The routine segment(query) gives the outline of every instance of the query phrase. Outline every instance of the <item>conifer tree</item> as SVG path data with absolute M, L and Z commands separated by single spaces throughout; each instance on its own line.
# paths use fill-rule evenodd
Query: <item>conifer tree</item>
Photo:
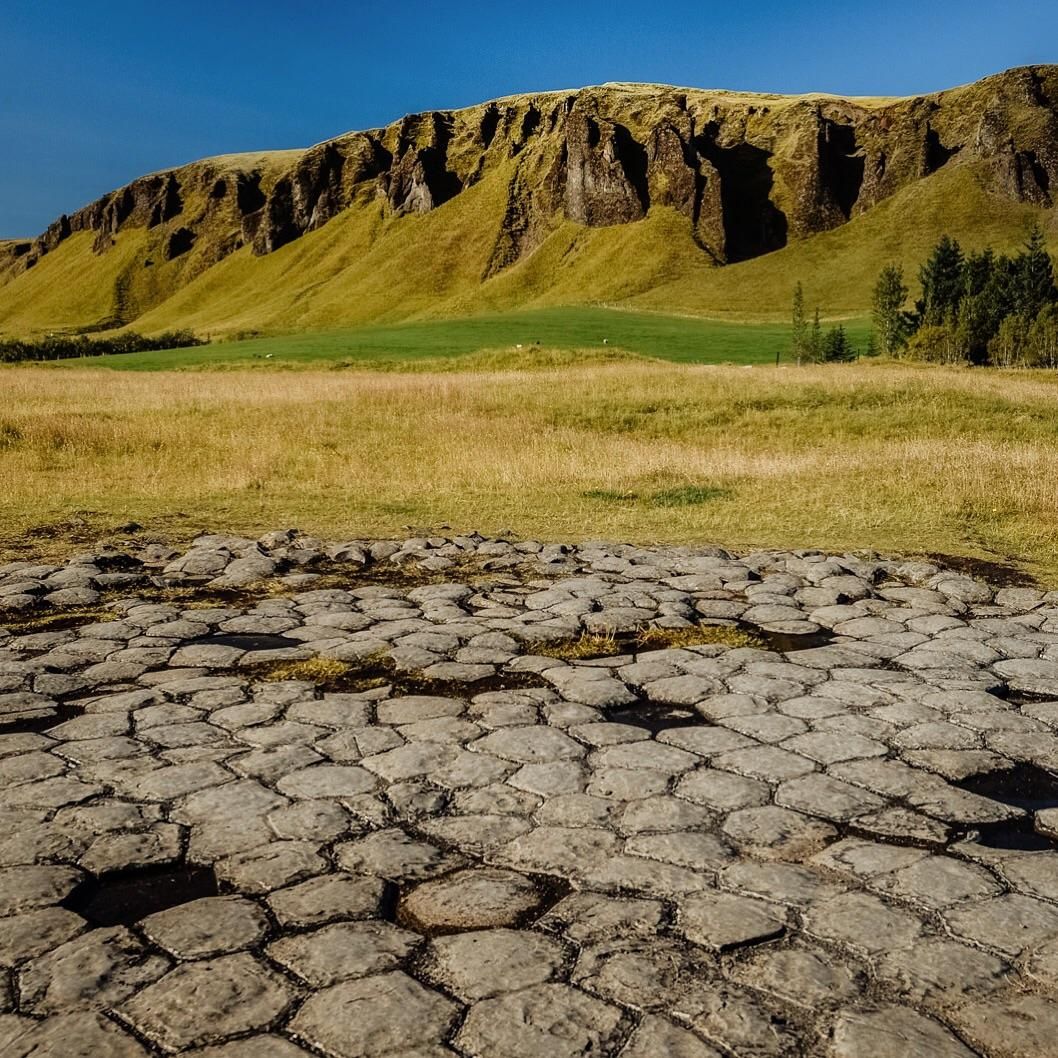
M 1045 306 L 1058 299 L 1058 292 L 1055 288 L 1055 279 L 1052 259 L 1047 251 L 1042 229 L 1037 223 L 1033 228 L 1022 252 L 1017 259 L 1014 297 L 1016 310 L 1020 315 L 1033 320 Z
M 823 358 L 823 345 L 824 341 L 819 307 L 815 311 L 812 325 L 809 333 L 807 353 L 808 359 L 813 362 L 821 362 Z
M 805 305 L 803 287 L 802 283 L 798 280 L 794 291 L 792 313 L 792 353 L 799 366 L 806 354 L 808 341 L 808 326 L 805 311 Z
M 848 362 L 855 359 L 855 353 L 850 344 L 843 326 L 839 325 L 828 331 L 823 341 L 822 358 L 826 363 Z
M 964 257 L 958 242 L 945 234 L 940 240 L 926 264 L 922 266 L 919 277 L 922 289 L 922 297 L 918 304 L 920 324 L 928 326 L 940 326 L 952 320 L 957 312 L 965 287 L 964 274 Z
M 874 288 L 873 305 L 873 317 L 874 329 L 880 351 L 891 356 L 906 343 L 907 331 L 903 311 L 903 307 L 909 292 L 904 282 L 902 269 L 893 263 L 884 267 Z

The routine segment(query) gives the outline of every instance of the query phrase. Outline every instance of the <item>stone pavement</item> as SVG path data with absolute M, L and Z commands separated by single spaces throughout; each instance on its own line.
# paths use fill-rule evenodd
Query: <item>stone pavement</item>
M 842 1058 L 1058 1056 L 1058 592 L 995 586 L 928 564 L 806 552 L 733 555 L 718 549 L 652 549 L 592 543 L 571 547 L 475 537 L 333 544 L 282 531 L 259 540 L 206 536 L 182 554 L 156 544 L 79 556 L 60 566 L 21 562 L 0 569 L 0 1050 L 6 1058 L 100 1058 L 189 1053 L 205 1058 L 440 1058 L 689 1058 L 799 1056 Z

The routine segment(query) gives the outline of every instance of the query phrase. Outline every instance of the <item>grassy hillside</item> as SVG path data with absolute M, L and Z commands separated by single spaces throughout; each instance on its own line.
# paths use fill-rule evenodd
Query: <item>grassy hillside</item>
M 902 262 L 911 274 L 940 235 L 948 231 L 970 246 L 1016 247 L 1033 221 L 1042 217 L 1052 242 L 1058 243 L 1058 215 L 987 193 L 972 167 L 938 172 L 839 228 L 750 261 L 721 268 L 712 265 L 693 241 L 689 220 L 669 208 L 656 207 L 641 222 L 590 229 L 567 221 L 558 226 L 534 253 L 488 281 L 481 283 L 504 205 L 502 174 L 495 174 L 429 214 L 384 220 L 382 205 L 372 201 L 348 209 L 329 224 L 264 257 L 254 257 L 246 247 L 218 263 L 136 320 L 136 329 L 149 333 L 185 326 L 211 335 L 329 329 L 354 324 L 428 318 L 452 318 L 524 308 L 576 304 L 617 305 L 737 321 L 785 321 L 794 282 L 803 281 L 810 306 L 819 304 L 827 318 L 865 315 L 877 272 L 887 260 Z M 158 273 L 144 266 L 144 232 L 120 232 L 110 253 L 93 255 L 88 234 L 74 236 L 0 291 L 0 332 L 20 333 L 80 324 L 113 316 L 121 284 L 135 301 Z
M 498 365 L 531 364 L 536 360 L 553 363 L 557 351 L 577 351 L 581 357 L 625 352 L 672 362 L 762 364 L 774 363 L 777 352 L 786 360 L 791 336 L 787 324 L 745 324 L 604 308 L 563 307 L 451 320 L 431 320 L 224 342 L 206 346 L 100 357 L 91 361 L 92 366 L 140 371 L 257 364 L 275 366 L 344 362 L 386 367 L 436 362 L 440 357 L 459 361 L 482 352 L 490 355 L 477 359 Z M 851 339 L 862 347 L 866 340 L 868 321 L 859 318 L 846 324 Z M 82 366 L 83 361 L 58 361 L 62 367 Z

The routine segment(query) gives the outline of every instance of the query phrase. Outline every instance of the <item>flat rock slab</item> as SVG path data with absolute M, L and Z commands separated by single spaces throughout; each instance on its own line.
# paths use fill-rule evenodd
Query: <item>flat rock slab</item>
M 259 538 L 211 534 L 182 552 L 152 544 L 47 563 L 0 564 L 0 1052 L 22 1058 L 145 1058 L 149 1053 L 209 1058 L 660 1058 L 787 1058 L 810 1053 L 836 1058 L 1043 1058 L 1058 1032 L 1051 995 L 1058 980 L 1058 592 L 995 586 L 933 564 L 802 551 L 739 555 L 716 548 L 660 548 L 590 542 L 573 546 L 477 536 L 325 542 L 285 529 Z M 757 623 L 757 644 L 731 648 L 698 622 Z M 67 608 L 100 592 L 114 619 L 83 623 Z M 24 620 L 70 614 L 47 631 L 7 632 L 5 612 Z

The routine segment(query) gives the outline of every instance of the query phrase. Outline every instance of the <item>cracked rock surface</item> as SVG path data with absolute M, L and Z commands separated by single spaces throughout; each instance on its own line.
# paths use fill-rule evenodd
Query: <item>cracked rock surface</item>
M 813 552 L 734 554 L 715 548 L 647 548 L 591 542 L 567 546 L 475 536 L 333 543 L 284 530 L 261 537 L 203 536 L 182 552 L 155 544 L 0 567 L 0 1054 L 21 1058 L 192 1054 L 202 1058 L 655 1058 L 965 1058 L 1049 1058 L 1058 1048 L 1058 592 L 978 578 L 927 563 Z

